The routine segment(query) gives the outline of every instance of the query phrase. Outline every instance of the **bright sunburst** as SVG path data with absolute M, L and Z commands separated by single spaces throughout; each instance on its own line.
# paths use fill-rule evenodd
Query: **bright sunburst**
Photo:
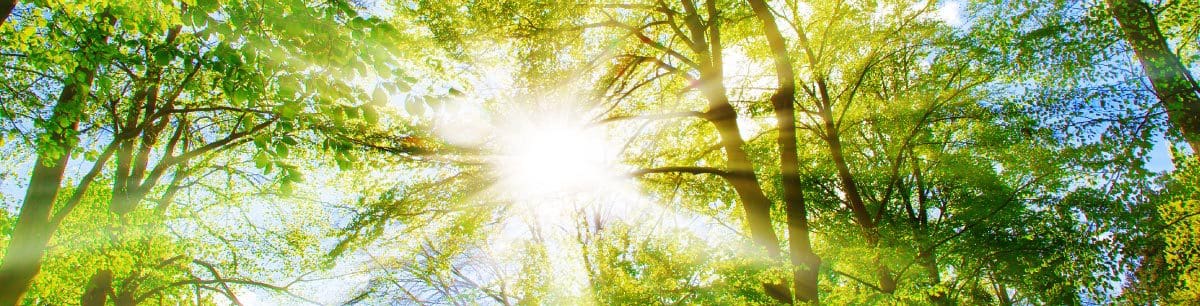
M 599 128 L 574 120 L 570 113 L 561 111 L 546 112 L 532 112 L 524 115 L 520 123 L 499 131 L 501 157 L 497 161 L 496 167 L 501 177 L 500 185 L 508 191 L 524 197 L 543 197 L 582 192 L 593 190 L 614 179 L 612 158 L 613 151 Z

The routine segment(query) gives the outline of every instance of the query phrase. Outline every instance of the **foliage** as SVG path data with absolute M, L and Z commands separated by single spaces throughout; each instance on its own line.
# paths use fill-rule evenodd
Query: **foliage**
M 736 1 L 732 0 L 528 1 L 163 0 L 153 1 L 20 1 L 0 29 L 0 243 L 8 256 L 0 279 L 29 279 L 0 287 L 0 304 L 152 304 L 654 304 L 732 305 L 794 303 L 853 304 L 1186 304 L 1200 299 L 1197 155 L 1183 147 L 1192 134 L 1162 102 L 1158 83 L 1109 1 Z M 1147 2 L 1170 57 L 1196 72 L 1200 23 L 1196 1 Z M 537 136 L 564 132 L 544 149 Z M 558 152 L 576 141 L 603 143 Z

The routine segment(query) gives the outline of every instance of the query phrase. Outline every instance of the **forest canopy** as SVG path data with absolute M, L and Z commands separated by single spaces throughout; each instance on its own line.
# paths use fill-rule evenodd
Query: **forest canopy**
M 0 0 L 0 305 L 425 305 L 757 305 L 802 304 L 971 305 L 1200 304 L 1200 51 L 1200 0 L 569 0 Z

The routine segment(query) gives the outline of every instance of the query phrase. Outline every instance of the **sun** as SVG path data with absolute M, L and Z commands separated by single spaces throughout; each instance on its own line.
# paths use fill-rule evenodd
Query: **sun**
M 571 119 L 571 115 L 551 114 L 538 114 L 533 118 L 526 118 L 512 128 L 501 131 L 501 155 L 497 163 L 502 185 L 508 191 L 527 197 L 541 197 L 558 196 L 590 191 L 613 179 L 613 148 L 607 143 L 601 128 Z

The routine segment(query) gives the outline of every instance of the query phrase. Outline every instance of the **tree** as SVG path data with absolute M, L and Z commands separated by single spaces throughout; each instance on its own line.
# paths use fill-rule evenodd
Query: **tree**
M 1157 96 L 1171 122 L 1194 151 L 1200 152 L 1200 88 L 1188 70 L 1181 62 L 1178 55 L 1169 48 L 1167 39 L 1160 30 L 1153 11 L 1149 5 L 1139 0 L 1106 1 L 1109 12 L 1119 25 L 1126 41 L 1133 49 L 1146 75 L 1152 83 Z
M 393 1 L 238 0 L 234 1 L 24 1 L 0 31 L 0 204 L 0 244 L 7 245 L 0 267 L 0 303 L 98 305 L 251 303 L 612 304 L 996 304 L 1185 303 L 1194 298 L 1194 164 L 1188 150 L 1174 151 L 1175 169 L 1164 165 L 1161 152 L 1190 141 L 1185 102 L 1171 88 L 1196 89 L 1188 74 L 1197 59 L 1195 4 L 1189 2 L 869 1 L 653 0 L 613 1 Z
M 1163 242 L 1158 229 L 1167 219 L 1161 216 L 1154 200 L 1164 186 L 1155 180 L 1160 174 L 1151 172 L 1148 157 L 1156 142 L 1189 141 L 1186 131 L 1175 121 L 1179 112 L 1159 98 L 1158 83 L 1149 76 L 1163 71 L 1146 69 L 1138 50 L 1148 45 L 1135 46 L 1126 29 L 1133 26 L 1144 31 L 1135 34 L 1152 35 L 1151 22 L 1157 23 L 1159 43 L 1178 46 L 1169 51 L 1184 68 L 1195 60 L 1188 30 L 1195 24 L 1193 4 L 1185 2 L 1166 2 L 1157 4 L 1101 2 L 1056 3 L 1050 7 L 1022 2 L 1002 4 L 979 2 L 972 10 L 980 24 L 972 30 L 984 49 L 998 59 L 995 65 L 1009 71 L 1002 83 L 1023 94 L 1011 95 L 1023 104 L 1023 112 L 1031 114 L 1039 126 L 1056 131 L 1057 137 L 1073 142 L 1080 155 L 1077 171 L 1094 174 L 1091 184 L 1112 197 L 1080 208 L 1098 214 L 1087 218 L 1098 235 L 1113 235 L 1115 239 L 1095 242 L 1113 258 L 1109 263 L 1122 266 L 1131 279 L 1120 299 L 1140 303 L 1154 303 L 1164 288 L 1172 288 L 1175 271 L 1167 265 L 1153 264 L 1163 261 Z M 1145 20 L 1147 11 L 1156 11 L 1159 17 Z M 1142 16 L 1140 22 L 1128 18 Z
M 13 305 L 17 304 L 40 268 L 42 254 L 56 226 L 51 218 L 65 169 L 71 153 L 79 141 L 77 135 L 80 118 L 98 68 L 103 60 L 98 49 L 108 42 L 116 18 L 105 12 L 97 13 L 98 28 L 86 29 L 85 41 L 81 43 L 84 49 L 80 65 L 68 76 L 50 117 L 43 124 L 47 130 L 45 136 L 40 138 L 37 157 L 13 235 L 5 254 L 5 260 L 0 266 L 0 304 Z
M 1165 245 L 1159 251 L 1162 257 L 1153 259 L 1158 260 L 1145 263 L 1144 275 L 1138 275 L 1139 279 L 1148 279 L 1140 289 L 1145 296 L 1143 301 L 1151 302 L 1158 301 L 1169 303 L 1183 303 L 1200 299 L 1200 269 L 1194 264 L 1194 260 L 1199 254 L 1200 247 L 1197 243 L 1197 229 L 1200 225 L 1196 216 L 1200 215 L 1200 211 L 1196 207 L 1196 173 L 1195 162 L 1184 159 L 1181 170 L 1170 177 L 1165 191 L 1160 201 L 1166 202 L 1158 205 L 1163 221 L 1154 228 L 1160 232 Z M 1152 265 L 1162 265 L 1157 268 Z
M 305 8 L 295 12 L 315 20 L 337 16 L 357 16 L 356 12 L 345 3 L 308 7 L 299 2 L 282 2 L 266 8 L 254 6 L 205 4 L 191 7 L 185 2 L 161 11 L 133 9 L 138 3 L 105 3 L 93 6 L 71 6 L 55 12 L 57 23 L 79 27 L 81 56 L 79 65 L 66 77 L 50 117 L 37 123 L 45 130 L 38 138 L 38 156 L 0 273 L 4 282 L 0 303 L 16 304 L 37 275 L 48 242 L 112 159 L 110 212 L 122 217 L 140 207 L 152 191 L 162 192 L 154 211 L 167 210 L 184 182 L 199 169 L 192 164 L 207 157 L 251 142 L 259 149 L 254 159 L 258 167 L 268 173 L 277 167 L 284 191 L 302 178 L 297 168 L 286 161 L 299 133 L 311 133 L 317 139 L 380 120 L 377 108 L 387 100 L 384 85 L 376 86 L 377 97 L 372 99 L 361 89 L 348 87 L 339 77 L 367 72 L 363 62 L 345 61 L 354 64 L 344 69 L 322 67 L 323 77 L 305 76 L 313 65 L 307 60 L 329 51 L 315 47 L 334 41 L 348 41 L 351 37 L 381 39 L 388 36 L 388 28 L 361 18 L 340 35 L 319 37 L 278 20 L 262 21 L 265 10 Z M 96 149 L 94 164 L 67 199 L 58 199 L 66 166 L 78 147 L 81 123 L 88 123 L 89 137 L 110 138 L 111 142 Z M 234 34 L 232 23 L 252 20 L 298 36 L 309 35 L 312 41 L 284 41 L 270 32 Z M 226 35 L 245 39 L 250 44 L 236 47 L 224 41 L 210 47 L 202 37 L 208 35 Z M 337 138 L 334 143 L 343 143 L 331 151 L 347 151 L 346 142 L 381 143 L 390 139 Z M 395 55 L 387 49 L 373 50 L 369 61 L 390 60 Z M 372 73 L 392 73 L 392 68 L 376 63 Z M 181 33 L 184 24 L 205 26 L 188 33 Z M 208 15 L 216 11 L 229 15 L 219 21 Z M 398 145 L 396 154 L 412 148 Z M 123 19 L 122 27 L 112 27 Z M 155 188 L 166 182 L 165 189 Z
M 722 178 L 735 190 L 739 198 L 753 240 L 773 261 L 782 259 L 780 241 L 773 228 L 770 212 L 772 204 L 760 184 L 755 164 L 751 160 L 737 120 L 739 116 L 729 99 L 724 81 L 723 37 L 721 27 L 733 10 L 723 11 L 717 8 L 729 7 L 713 1 L 705 1 L 702 7 L 692 1 L 682 1 L 678 6 L 659 3 L 638 10 L 646 11 L 658 20 L 645 24 L 630 24 L 611 18 L 599 24 L 622 30 L 639 39 L 644 48 L 661 54 L 645 56 L 636 53 L 623 55 L 626 67 L 618 67 L 617 78 L 634 76 L 622 70 L 630 70 L 647 63 L 652 70 L 660 70 L 687 80 L 691 84 L 684 90 L 698 90 L 708 103 L 705 111 L 685 113 L 700 118 L 711 124 L 719 136 L 719 144 L 726 157 L 724 169 L 667 166 L 642 170 L 638 174 L 673 173 L 714 174 Z M 792 300 L 790 291 L 780 283 L 768 282 L 764 287 L 769 295 L 780 301 L 788 302 Z M 659 31 L 673 29 L 667 42 L 652 39 L 661 35 L 642 32 L 652 28 Z M 667 47 L 669 42 L 681 44 L 688 49 L 678 50 Z M 789 194 L 792 204 L 802 206 L 798 201 L 801 194 Z M 613 90 L 613 96 L 619 97 L 623 88 L 617 87 L 604 90 Z M 789 143 L 786 136 L 781 136 L 780 144 L 785 145 Z M 612 102 L 614 108 L 624 101 L 615 98 Z M 654 82 L 657 77 L 641 82 Z
M 4 1 L 0 1 L 0 25 L 3 25 L 17 4 L 18 2 L 15 0 L 6 0 Z
M 756 17 L 762 21 L 764 32 L 772 54 L 779 85 L 771 99 L 778 128 L 778 139 L 781 180 L 784 201 L 786 206 L 790 252 L 792 263 L 796 268 L 792 286 L 798 300 L 804 302 L 818 302 L 817 284 L 820 259 L 812 250 L 807 213 L 804 197 L 797 149 L 795 105 L 796 96 L 794 71 L 788 49 L 772 12 L 764 1 L 750 0 L 750 4 L 755 12 Z

